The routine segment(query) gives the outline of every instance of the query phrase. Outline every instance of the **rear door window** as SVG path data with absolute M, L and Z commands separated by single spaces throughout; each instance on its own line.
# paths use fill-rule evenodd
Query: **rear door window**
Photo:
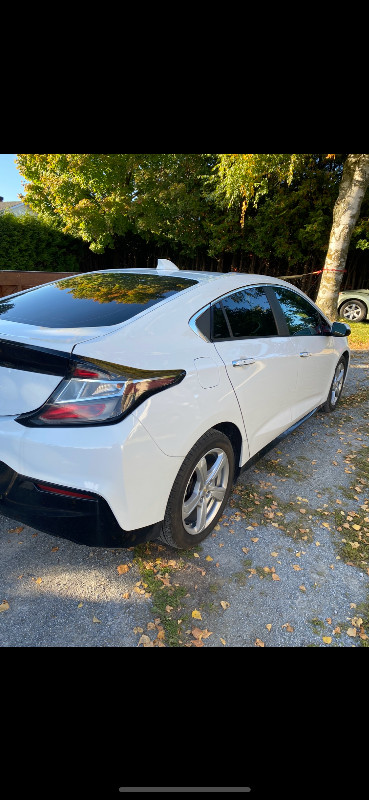
M 196 284 L 196 280 L 172 276 L 153 275 L 132 273 L 103 272 L 105 273 L 88 273 L 60 280 L 49 285 L 41 286 L 12 298 L 1 298 L 0 303 L 0 324 L 3 319 L 20 323 L 51 328 L 72 328 L 110 326 L 125 322 L 141 312 L 174 295 Z
M 278 333 L 273 313 L 263 287 L 252 287 L 240 290 L 224 297 L 213 308 L 213 340 L 229 338 L 243 338 L 277 336 Z

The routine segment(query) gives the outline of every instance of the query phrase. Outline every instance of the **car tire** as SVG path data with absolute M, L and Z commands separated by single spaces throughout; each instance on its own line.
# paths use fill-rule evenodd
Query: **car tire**
M 334 411 L 338 404 L 342 391 L 347 369 L 347 360 L 343 357 L 341 357 L 338 362 L 335 371 L 329 392 L 327 399 L 321 409 L 324 412 L 328 413 Z
M 215 429 L 210 429 L 194 445 L 184 460 L 175 480 L 169 497 L 162 529 L 159 539 L 167 545 L 177 549 L 187 549 L 195 546 L 208 536 L 222 514 L 228 500 L 232 487 L 235 468 L 235 454 L 231 443 L 226 435 Z
M 352 322 L 361 322 L 366 318 L 368 310 L 364 303 L 358 300 L 348 300 L 340 307 L 339 312 L 340 316 L 345 319 Z

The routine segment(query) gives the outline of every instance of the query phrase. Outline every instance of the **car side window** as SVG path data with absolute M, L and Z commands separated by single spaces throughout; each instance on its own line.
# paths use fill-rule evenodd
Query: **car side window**
M 326 321 L 312 305 L 303 297 L 297 293 L 283 287 L 273 287 L 273 289 L 282 309 L 289 332 L 290 336 L 298 336 L 325 335 L 330 333 L 330 327 Z
M 226 296 L 219 302 L 213 306 L 213 339 L 257 337 L 277 336 L 278 334 L 273 313 L 265 293 L 262 287 L 249 287 L 238 291 Z

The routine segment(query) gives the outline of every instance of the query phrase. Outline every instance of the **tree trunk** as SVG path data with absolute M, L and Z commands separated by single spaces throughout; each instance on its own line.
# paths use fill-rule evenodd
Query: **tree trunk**
M 369 183 L 369 154 L 349 154 L 344 164 L 342 177 L 338 197 L 333 210 L 333 223 L 331 231 L 329 245 L 316 302 L 329 319 L 333 320 L 337 319 L 337 302 L 344 271 L 352 232 L 359 217 L 362 201 Z

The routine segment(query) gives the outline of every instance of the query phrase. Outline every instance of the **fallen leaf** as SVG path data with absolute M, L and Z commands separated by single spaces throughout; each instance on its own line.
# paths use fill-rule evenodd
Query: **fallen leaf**
M 10 609 L 8 602 L 7 604 L 7 601 L 4 601 L 1 605 L 0 603 L 0 612 L 2 612 Z
M 77 607 L 78 608 L 82 608 L 83 607 L 83 603 L 81 602 L 80 602 Z
M 289 632 L 293 632 L 294 630 L 294 629 L 289 623 L 285 623 L 280 627 L 285 628 Z
M 255 543 L 259 540 L 259 537 L 251 537 L 251 541 Z
M 276 581 L 280 581 L 280 577 L 275 573 L 273 573 L 272 576 L 272 580 Z
M 157 639 L 161 640 L 165 639 L 165 633 L 164 629 L 160 629 L 158 632 L 157 637 Z
M 95 615 L 92 620 L 93 623 L 101 623 L 101 622 Z
M 266 646 L 265 645 L 265 644 L 262 640 L 261 641 L 258 637 L 255 642 L 255 646 L 262 647 Z
M 304 592 L 306 591 L 306 587 L 304 585 L 300 585 L 302 586 L 299 586 L 299 589 Z
M 199 554 L 197 553 L 193 553 L 193 557 L 196 558 L 200 558 Z
M 224 647 L 225 645 L 226 647 L 226 641 L 222 638 L 220 636 L 220 640 Z
M 332 642 L 332 637 L 328 636 L 323 636 L 322 639 L 324 643 L 329 644 Z
M 209 556 L 206 556 L 205 560 L 209 561 L 213 561 L 213 558 L 212 557 L 208 555 Z
M 196 639 L 192 640 L 191 644 L 197 647 L 202 647 L 204 646 L 202 640 L 200 639 Z
M 19 533 L 24 530 L 24 526 L 19 526 L 15 528 L 13 528 L 8 530 L 8 532 L 13 533 L 13 532 L 18 534 Z
M 174 608 L 169 605 L 168 604 L 165 608 L 166 612 L 169 613 L 173 610 L 173 609 Z
M 130 595 L 130 592 L 126 592 L 122 594 L 122 598 L 125 599 L 129 599 Z
M 196 610 L 192 611 L 192 617 L 196 619 L 202 619 L 201 613 L 199 611 L 195 609 Z
M 249 551 L 249 548 L 243 547 L 242 550 L 246 555 Z
M 205 639 L 209 637 L 213 633 L 206 629 L 202 630 L 198 628 L 193 628 L 191 632 L 195 639 Z
M 268 631 L 270 631 L 272 627 L 272 624 L 266 624 L 266 629 L 267 627 Z
M 352 637 L 356 637 L 357 632 L 355 628 L 348 628 L 346 632 L 348 636 Z
M 35 582 L 37 583 L 35 584 L 41 584 L 42 582 L 42 578 L 40 577 L 38 578 L 37 578 Z
M 278 552 L 274 552 L 276 551 L 272 552 L 271 551 L 271 556 L 276 557 L 278 556 Z
M 228 608 L 230 605 L 230 603 L 226 601 L 220 601 L 220 604 L 224 610 Z
M 151 641 L 150 637 L 144 634 L 140 637 L 140 639 L 137 646 L 140 646 L 141 644 L 145 647 L 152 647 L 154 646 L 152 641 Z
M 303 569 L 298 565 L 293 565 L 293 569 L 296 571 L 300 571 Z
M 128 572 L 129 570 L 129 566 L 126 564 L 122 564 L 117 567 L 117 570 L 119 574 L 124 574 Z
M 51 548 L 51 552 L 55 552 L 59 550 L 59 547 L 55 546 L 56 547 Z

